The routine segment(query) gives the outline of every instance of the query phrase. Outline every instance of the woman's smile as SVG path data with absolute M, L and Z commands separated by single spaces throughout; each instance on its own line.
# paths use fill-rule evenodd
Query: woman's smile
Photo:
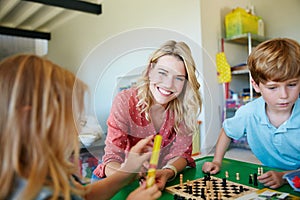
M 150 82 L 149 87 L 152 94 L 156 103 L 165 106 L 171 101 L 179 96 L 183 89 L 185 82 L 186 73 L 185 66 L 183 61 L 176 57 L 171 55 L 165 55 L 158 59 L 157 63 L 154 64 L 149 73 L 149 78 Z

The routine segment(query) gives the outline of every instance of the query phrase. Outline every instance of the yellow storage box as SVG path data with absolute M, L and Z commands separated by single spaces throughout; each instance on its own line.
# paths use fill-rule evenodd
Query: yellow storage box
M 227 38 L 232 38 L 232 37 L 247 33 L 258 34 L 258 23 L 259 17 L 258 17 L 254 15 L 250 14 L 243 9 L 238 7 L 231 12 L 226 15 L 225 17 L 226 37 Z

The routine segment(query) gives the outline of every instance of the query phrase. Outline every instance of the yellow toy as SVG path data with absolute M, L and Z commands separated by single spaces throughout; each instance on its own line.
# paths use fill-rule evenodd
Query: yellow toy
M 157 166 L 159 158 L 160 151 L 162 139 L 162 136 L 157 134 L 154 139 L 154 142 L 153 149 L 150 161 L 150 166 L 148 170 L 147 178 L 146 183 L 147 188 L 152 186 L 155 183 L 156 171 Z

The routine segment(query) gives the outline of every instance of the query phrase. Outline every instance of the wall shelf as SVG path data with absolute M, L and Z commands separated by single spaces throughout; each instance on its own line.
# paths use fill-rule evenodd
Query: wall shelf
M 237 70 L 230 72 L 234 75 L 243 74 L 248 74 L 249 72 L 249 70 L 247 69 L 242 69 L 241 70 Z
M 251 76 L 247 67 L 246 63 L 244 64 L 240 64 L 234 67 L 232 67 L 231 72 L 232 76 L 232 80 L 230 84 L 230 90 L 231 90 L 238 94 L 240 98 L 245 94 L 244 90 L 247 89 L 249 90 L 249 101 L 253 100 L 254 93 L 252 85 L 250 79 L 251 81 Z M 230 43 L 239 45 L 243 45 L 248 47 L 248 56 L 251 52 L 253 47 L 266 40 L 266 38 L 265 37 L 254 34 L 249 33 L 245 33 L 245 34 L 238 35 L 230 38 L 225 38 L 223 42 Z
M 250 39 L 251 45 L 252 46 L 256 46 L 260 43 L 266 40 L 267 39 L 263 36 L 258 35 L 249 33 L 244 33 L 246 34 L 243 34 L 231 37 L 232 38 L 225 38 L 225 42 L 239 44 L 244 45 L 248 45 Z

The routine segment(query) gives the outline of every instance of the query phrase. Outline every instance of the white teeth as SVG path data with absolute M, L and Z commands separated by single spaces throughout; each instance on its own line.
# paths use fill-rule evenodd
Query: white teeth
M 172 92 L 164 90 L 165 89 L 159 88 L 158 89 L 162 94 L 166 95 L 170 95 Z

